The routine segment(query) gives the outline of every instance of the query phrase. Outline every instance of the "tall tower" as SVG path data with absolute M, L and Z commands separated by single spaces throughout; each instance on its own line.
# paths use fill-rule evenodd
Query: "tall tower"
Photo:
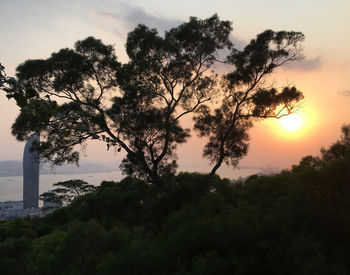
M 32 151 L 31 149 L 33 142 L 40 142 L 40 137 L 38 133 L 34 133 L 28 140 L 26 144 L 24 149 L 23 162 L 23 209 L 30 208 L 38 208 L 39 190 L 39 155 L 37 150 Z

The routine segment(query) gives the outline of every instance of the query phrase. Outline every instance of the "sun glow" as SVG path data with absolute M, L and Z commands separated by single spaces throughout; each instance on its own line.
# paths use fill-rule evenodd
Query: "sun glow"
M 303 124 L 303 120 L 302 117 L 298 113 L 294 113 L 287 116 L 282 117 L 280 120 L 280 124 L 282 128 L 286 131 L 290 132 L 294 132 L 298 131 L 302 128 Z
M 302 109 L 295 113 L 289 114 L 291 115 L 284 116 L 278 119 L 272 119 L 267 122 L 270 126 L 273 131 L 274 135 L 288 140 L 296 140 L 305 139 L 317 126 L 320 119 L 319 115 L 316 116 L 318 113 L 314 107 L 306 104 L 304 104 Z

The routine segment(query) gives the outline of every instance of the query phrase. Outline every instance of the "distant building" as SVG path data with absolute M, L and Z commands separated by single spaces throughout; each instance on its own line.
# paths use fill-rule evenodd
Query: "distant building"
M 44 215 L 43 211 L 39 208 L 31 208 L 23 209 L 23 202 L 21 201 L 7 201 L 3 202 L 0 202 L 0 220 L 7 220 L 16 218 L 21 217 L 21 218 L 29 216 L 29 217 L 38 216 L 42 217 Z
M 25 146 L 23 157 L 23 201 L 10 201 L 0 202 L 0 220 L 7 220 L 17 218 L 32 217 L 37 216 L 42 217 L 52 212 L 61 206 L 60 204 L 44 199 L 44 207 L 39 209 L 39 158 L 38 151 L 32 149 L 33 143 L 41 141 L 40 140 L 39 134 L 35 133 L 28 140 Z M 53 193 L 47 192 L 48 196 Z
M 37 150 L 32 150 L 32 145 L 35 143 L 40 141 L 40 137 L 38 133 L 34 133 L 28 140 L 26 144 L 24 149 L 23 160 L 23 208 L 26 209 L 34 208 L 38 208 L 39 194 L 39 155 Z
M 7 201 L 3 202 L 0 202 L 0 211 L 12 210 L 23 209 L 23 201 Z
M 15 218 L 36 217 L 34 216 L 43 217 L 52 212 L 58 208 L 62 206 L 56 203 L 45 202 L 44 200 L 44 206 L 41 208 L 28 208 L 24 209 L 23 206 L 23 202 L 21 201 L 7 201 L 3 202 L 0 202 L 0 220 L 10 220 Z

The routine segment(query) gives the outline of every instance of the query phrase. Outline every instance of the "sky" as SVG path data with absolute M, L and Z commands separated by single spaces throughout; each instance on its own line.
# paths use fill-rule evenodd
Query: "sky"
M 280 69 L 273 75 L 276 85 L 295 85 L 305 96 L 301 113 L 303 124 L 298 133 L 287 132 L 280 127 L 280 122 L 270 120 L 257 123 L 250 133 L 250 149 L 248 154 L 240 163 L 241 170 L 234 170 L 230 167 L 223 167 L 218 171 L 222 176 L 231 177 L 244 174 L 246 168 L 263 167 L 267 169 L 277 167 L 283 169 L 298 163 L 303 156 L 317 154 L 322 146 L 326 147 L 339 138 L 341 125 L 350 122 L 350 35 L 349 0 L 254 0 L 238 1 L 230 0 L 202 1 L 138 0 L 127 1 L 107 0 L 62 0 L 58 1 L 38 0 L 0 0 L 0 62 L 5 66 L 7 75 L 14 76 L 17 65 L 29 59 L 48 58 L 50 54 L 62 48 L 73 47 L 74 43 L 91 35 L 115 47 L 119 60 L 123 62 L 127 61 L 124 46 L 128 32 L 140 23 L 157 28 L 160 34 L 193 16 L 203 19 L 217 13 L 221 19 L 233 22 L 232 40 L 237 47 L 242 47 L 259 33 L 267 29 L 300 31 L 305 34 L 304 51 L 304 60 L 296 64 Z M 25 143 L 17 142 L 11 134 L 11 125 L 20 111 L 13 101 L 8 101 L 4 93 L 0 93 L 0 160 L 21 160 Z M 208 161 L 202 158 L 202 147 L 206 142 L 194 137 L 187 143 L 179 147 L 178 153 L 180 170 L 196 170 L 204 172 L 210 171 Z M 105 146 L 96 142 L 88 146 L 84 160 L 93 160 L 119 163 L 123 156 L 112 151 L 107 152 Z

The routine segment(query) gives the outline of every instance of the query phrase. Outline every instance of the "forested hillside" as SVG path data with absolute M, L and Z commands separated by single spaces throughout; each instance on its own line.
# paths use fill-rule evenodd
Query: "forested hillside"
M 1 274 L 287 274 L 349 274 L 350 240 L 350 157 L 347 142 L 345 126 L 342 139 L 323 151 L 320 157 L 307 157 L 291 170 L 272 176 L 252 176 L 243 183 L 233 184 L 228 180 L 209 175 L 182 173 L 167 180 L 167 191 L 141 180 L 126 178 L 120 182 L 103 182 L 97 190 L 74 200 L 69 206 L 60 209 L 42 219 L 19 219 L 0 223 L 0 258 Z M 343 153 L 330 157 L 335 147 L 342 148 Z

